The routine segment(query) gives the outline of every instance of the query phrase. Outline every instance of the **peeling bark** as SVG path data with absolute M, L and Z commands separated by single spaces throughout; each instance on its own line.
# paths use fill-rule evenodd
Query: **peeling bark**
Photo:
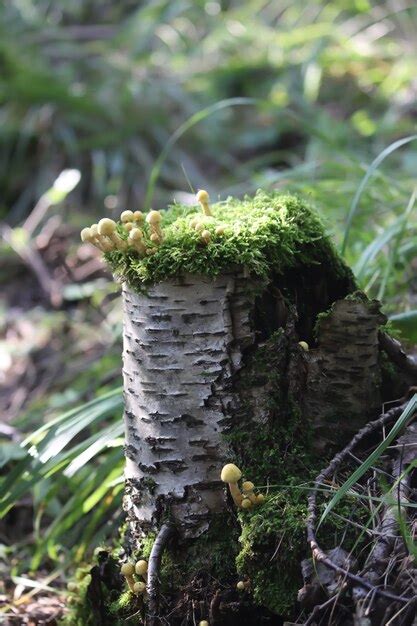
M 315 433 L 316 445 L 324 450 L 330 444 L 334 446 L 344 442 L 351 436 L 365 423 L 367 418 L 377 411 L 381 404 L 381 371 L 378 334 L 381 324 L 385 323 L 386 318 L 380 311 L 380 304 L 375 301 L 370 301 L 359 295 L 335 302 L 327 315 L 319 320 L 317 331 L 317 349 L 310 351 L 307 356 L 308 368 L 305 402 L 305 411 L 312 423 Z

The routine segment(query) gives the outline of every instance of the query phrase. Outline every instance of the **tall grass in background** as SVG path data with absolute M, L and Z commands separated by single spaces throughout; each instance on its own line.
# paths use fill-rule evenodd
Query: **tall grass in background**
M 66 203 L 54 206 L 73 227 L 85 226 L 103 212 L 103 205 L 115 207 L 114 211 L 151 204 L 157 208 L 191 191 L 189 185 L 207 188 L 213 198 L 252 192 L 259 187 L 284 189 L 306 195 L 322 214 L 328 228 L 370 297 L 383 297 L 386 312 L 410 340 L 417 341 L 414 267 L 416 255 L 415 171 L 417 163 L 415 79 L 417 8 L 414 2 L 323 1 L 315 0 L 192 2 L 173 0 L 104 2 L 100 0 L 53 3 L 48 0 L 5 3 L 0 12 L 0 113 L 3 131 L 0 137 L 1 217 L 12 227 L 18 227 L 64 168 L 79 169 L 82 180 Z M 0 461 L 12 471 L 0 481 L 0 513 L 5 514 L 28 492 L 33 492 L 34 535 L 30 538 L 32 566 L 37 567 L 47 555 L 55 563 L 80 559 L 100 541 L 114 537 L 121 518 L 122 464 L 121 391 L 97 386 L 98 398 L 61 413 L 47 397 L 43 410 L 29 410 L 19 423 L 29 431 L 40 418 L 45 423 L 25 440 L 23 447 L 11 444 L 1 449 Z M 70 382 L 78 392 L 69 400 L 62 394 L 60 405 L 85 397 L 82 378 Z

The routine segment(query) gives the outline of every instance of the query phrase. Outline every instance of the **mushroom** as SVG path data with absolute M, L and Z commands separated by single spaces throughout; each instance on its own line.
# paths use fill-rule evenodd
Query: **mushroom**
M 236 588 L 238 591 L 242 591 L 247 590 L 250 588 L 250 580 L 246 579 L 248 580 L 241 580 L 236 584 Z
M 126 223 L 131 222 L 134 220 L 134 213 L 130 210 L 126 210 L 121 213 L 120 218 L 122 222 L 122 223 Z
M 124 227 L 127 232 L 130 232 L 135 226 L 133 222 L 127 222 L 123 224 Z
M 99 221 L 98 226 L 98 233 L 103 236 L 108 237 L 113 243 L 117 249 L 122 250 L 126 249 L 127 245 L 125 241 L 117 234 L 116 229 L 116 223 L 112 220 L 108 218 L 104 218 Z
M 122 575 L 125 577 L 130 590 L 134 592 L 135 581 L 134 580 L 133 575 L 135 571 L 135 567 L 132 562 L 127 562 L 122 565 L 121 570 Z
M 138 210 L 133 212 L 133 220 L 136 222 L 142 223 L 144 220 L 144 216 L 142 212 Z
M 241 508 L 245 510 L 252 508 L 252 502 L 249 498 L 245 497 L 244 497 L 241 502 Z
M 80 235 L 82 242 L 86 243 L 86 242 L 90 243 L 102 251 L 105 251 L 101 241 L 93 235 L 90 228 L 86 228 L 82 229 Z
M 98 224 L 92 224 L 90 228 L 91 233 L 93 237 L 97 242 L 99 245 L 100 249 L 106 252 L 109 251 L 113 250 L 114 248 L 113 244 L 105 238 L 100 235 L 99 232 L 98 228 Z
M 225 226 L 223 225 L 218 225 L 215 230 L 215 234 L 219 236 L 223 235 L 225 232 Z
M 199 216 L 195 216 L 190 220 L 189 224 L 192 229 L 195 229 L 198 223 L 199 224 L 200 222 L 200 218 Z
M 203 210 L 204 214 L 208 216 L 212 215 L 209 204 L 209 195 L 207 191 L 205 190 L 199 190 L 196 196 L 197 201 L 199 202 Z
M 198 220 L 194 228 L 197 232 L 203 232 L 201 231 L 205 230 L 205 225 L 202 221 Z
M 230 492 L 236 506 L 240 508 L 242 500 L 242 495 L 237 484 L 242 475 L 241 471 L 235 464 L 229 463 L 224 466 L 221 472 L 221 480 L 229 485 Z
M 68 591 L 74 593 L 78 592 L 79 588 L 79 587 L 76 582 L 72 581 L 70 581 L 69 583 L 68 581 L 67 587 Z
M 263 504 L 265 500 L 265 496 L 262 494 L 257 494 L 256 499 L 256 504 L 258 505 Z
M 139 582 L 135 582 L 133 586 L 133 592 L 138 595 L 142 594 L 146 592 L 146 584 L 142 581 L 137 581 Z
M 211 238 L 211 233 L 207 230 L 203 230 L 201 233 L 201 239 L 206 245 L 210 242 Z
M 206 620 L 202 620 L 199 622 L 199 626 L 209 626 L 209 622 Z
M 142 231 L 138 228 L 133 228 L 130 232 L 128 238 L 128 243 L 140 254 L 146 254 L 146 247 L 143 241 L 143 235 Z
M 309 351 L 309 347 L 308 343 L 304 341 L 301 341 L 297 344 L 305 351 Z
M 242 491 L 244 498 L 246 498 L 250 500 L 255 505 L 257 501 L 257 497 L 254 493 L 254 483 L 250 481 L 244 481 L 242 485 Z
M 163 236 L 162 230 L 160 224 L 162 220 L 162 217 L 159 211 L 151 210 L 146 217 L 146 222 L 150 225 L 151 235 L 156 234 L 162 242 Z
M 148 568 L 148 563 L 147 561 L 142 559 L 137 562 L 135 566 L 135 570 L 136 574 L 142 576 L 146 581 Z

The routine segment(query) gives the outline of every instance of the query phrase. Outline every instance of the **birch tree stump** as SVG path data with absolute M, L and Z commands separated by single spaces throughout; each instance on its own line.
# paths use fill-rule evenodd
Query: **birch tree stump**
M 329 457 L 348 441 L 354 431 L 380 412 L 382 402 L 389 399 L 382 382 L 397 392 L 407 387 L 390 362 L 390 350 L 397 352 L 380 346 L 380 328 L 386 322 L 378 304 L 358 292 L 351 272 L 336 253 L 316 215 L 298 198 L 260 192 L 253 198 L 226 201 L 210 208 L 205 194 L 202 202 L 204 215 L 186 207 L 173 207 L 165 213 L 166 228 L 161 216 L 154 211 L 140 228 L 124 228 L 134 213 L 127 211 L 118 226 L 107 219 L 102 230 L 112 243 L 88 232 L 84 235 L 106 251 L 105 257 L 116 276 L 123 280 L 124 343 L 123 362 L 126 444 L 126 483 L 124 506 L 127 516 L 126 553 L 131 560 L 147 558 L 154 538 L 163 526 L 165 536 L 171 526 L 176 529 L 176 540 L 162 560 L 162 572 L 152 571 L 151 578 L 164 586 L 165 606 L 160 608 L 165 623 L 185 625 L 210 618 L 210 625 L 266 624 L 294 616 L 296 593 L 302 582 L 299 564 L 305 555 L 305 493 L 291 489 L 295 482 L 307 483 Z M 219 476 L 225 463 L 239 464 L 245 478 L 264 488 L 264 504 L 251 512 L 236 510 Z M 159 624 L 153 588 L 149 624 Z M 242 600 L 235 588 L 240 576 L 245 595 Z M 161 564 L 161 554 L 153 554 L 153 563 Z M 130 597 L 132 615 L 138 607 Z
M 219 470 L 229 456 L 223 435 L 231 426 L 232 417 L 241 403 L 234 387 L 234 378 L 242 367 L 244 351 L 254 345 L 255 335 L 249 319 L 254 299 L 253 285 L 241 271 L 222 274 L 214 280 L 205 277 L 189 275 L 161 283 L 151 288 L 146 295 L 140 295 L 125 286 L 123 290 L 124 316 L 124 343 L 123 368 L 125 395 L 126 453 L 126 490 L 125 505 L 133 535 L 140 537 L 143 532 L 156 529 L 168 512 L 186 537 L 195 537 L 206 530 L 212 513 L 224 510 L 223 488 L 219 478 Z

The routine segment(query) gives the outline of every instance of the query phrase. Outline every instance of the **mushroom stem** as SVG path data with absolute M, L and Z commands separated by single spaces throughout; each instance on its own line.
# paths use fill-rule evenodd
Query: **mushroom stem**
M 228 483 L 229 488 L 231 496 L 232 496 L 233 500 L 237 507 L 241 507 L 242 500 L 243 498 L 237 483 Z
M 197 201 L 199 202 L 202 208 L 205 215 L 210 216 L 212 215 L 210 208 L 209 201 L 209 195 L 207 191 L 205 190 L 199 190 L 196 196 Z
M 146 254 L 146 247 L 143 241 L 143 234 L 141 230 L 137 228 L 133 228 L 130 232 L 128 238 L 128 242 L 139 254 L 144 255 Z

